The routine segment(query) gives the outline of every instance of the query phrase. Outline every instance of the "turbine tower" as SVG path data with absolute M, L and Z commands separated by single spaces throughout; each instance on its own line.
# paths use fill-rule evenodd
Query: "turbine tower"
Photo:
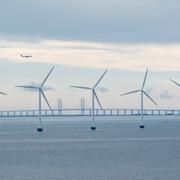
M 95 121 L 95 98 L 100 107 L 102 110 L 102 107 L 97 95 L 95 90 L 98 85 L 103 78 L 107 72 L 109 70 L 105 70 L 105 71 L 100 78 L 93 87 L 77 86 L 71 86 L 69 87 L 83 89 L 87 90 L 91 90 L 92 96 L 92 114 L 91 112 L 92 119 L 91 126 L 91 130 L 96 130 Z
M 39 105 L 38 103 L 39 109 L 39 128 L 38 126 L 37 131 L 41 132 L 43 131 L 42 124 L 42 116 L 41 112 L 42 108 L 41 110 L 42 105 L 41 100 L 41 95 L 42 95 L 50 110 L 52 110 L 52 109 L 43 91 L 43 87 L 45 83 L 50 75 L 54 68 L 55 67 L 53 67 L 48 74 L 42 83 L 38 86 L 31 86 L 27 85 L 23 86 L 14 86 L 17 87 L 28 89 L 34 89 L 38 91 L 39 97 Z
M 156 105 L 158 104 L 144 91 L 144 88 L 148 72 L 148 70 L 147 68 L 143 82 L 142 87 L 141 89 L 137 90 L 122 94 L 120 95 L 122 96 L 134 93 L 140 92 L 141 94 L 141 122 L 139 127 L 142 128 L 144 128 L 145 127 L 143 121 L 143 117 L 144 103 L 144 99 L 143 101 L 144 96 L 142 95 L 144 95 L 149 99 Z

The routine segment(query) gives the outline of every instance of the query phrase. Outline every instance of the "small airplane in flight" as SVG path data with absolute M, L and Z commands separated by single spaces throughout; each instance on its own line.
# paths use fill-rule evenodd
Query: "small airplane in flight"
M 21 55 L 23 54 L 19 55 L 23 58 L 32 58 L 32 55 Z

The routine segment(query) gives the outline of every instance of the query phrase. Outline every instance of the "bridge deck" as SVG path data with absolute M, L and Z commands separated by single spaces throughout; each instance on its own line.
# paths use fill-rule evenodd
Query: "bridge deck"
M 49 110 L 45 109 L 41 111 L 42 117 L 49 117 L 68 116 L 91 116 L 92 112 L 92 110 L 90 109 L 63 109 L 59 110 L 57 109 Z M 140 115 L 140 109 L 95 109 L 95 116 L 133 116 Z M 39 113 L 39 111 L 37 110 L 12 110 L 10 111 L 0 111 L 0 117 L 37 117 Z M 160 115 L 158 116 L 165 115 L 180 115 L 180 110 L 161 109 L 147 109 L 143 111 L 143 112 L 145 116 L 150 115 Z

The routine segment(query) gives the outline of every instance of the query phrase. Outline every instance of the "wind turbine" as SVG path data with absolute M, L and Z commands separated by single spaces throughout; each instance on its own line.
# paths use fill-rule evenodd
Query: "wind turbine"
M 91 130 L 96 130 L 95 121 L 95 98 L 100 107 L 102 110 L 102 107 L 97 95 L 95 90 L 98 85 L 103 78 L 107 72 L 109 70 L 105 70 L 105 71 L 93 87 L 77 86 L 71 86 L 69 87 L 81 89 L 90 90 L 92 94 L 92 115 L 91 113 L 92 119 L 91 126 Z
M 42 95 L 45 101 L 50 109 L 51 111 L 52 109 L 43 91 L 43 87 L 45 83 L 50 75 L 54 68 L 54 66 L 47 75 L 43 82 L 38 86 L 31 86 L 27 85 L 23 86 L 14 86 L 17 87 L 28 89 L 34 89 L 38 91 L 39 95 L 39 105 L 38 103 L 39 107 L 39 128 L 38 126 L 37 131 L 42 132 L 43 130 L 42 125 L 42 121 L 41 106 L 41 95 Z
M 141 94 L 141 122 L 139 127 L 142 128 L 144 128 L 145 127 L 143 123 L 143 114 L 144 106 L 143 95 L 144 95 L 156 105 L 158 104 L 144 91 L 144 88 L 148 72 L 148 70 L 147 68 L 143 82 L 142 87 L 141 89 L 137 90 L 122 94 L 120 95 L 122 96 L 134 93 L 140 92 Z

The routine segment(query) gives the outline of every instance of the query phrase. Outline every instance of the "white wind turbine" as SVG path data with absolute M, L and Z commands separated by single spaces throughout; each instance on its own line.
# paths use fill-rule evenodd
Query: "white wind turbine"
M 77 86 L 71 86 L 69 87 L 83 89 L 87 90 L 91 90 L 92 94 L 92 115 L 91 113 L 92 119 L 91 126 L 91 130 L 96 130 L 95 121 L 95 100 L 96 98 L 98 105 L 99 103 L 99 105 L 102 110 L 102 107 L 97 95 L 95 90 L 98 85 L 103 78 L 107 72 L 109 70 L 105 70 L 105 71 L 100 78 L 92 88 L 91 87 Z
M 126 93 L 120 95 L 122 96 L 138 92 L 141 92 L 141 122 L 139 127 L 142 128 L 144 128 L 145 127 L 143 121 L 143 114 L 144 106 L 143 95 L 144 95 L 149 99 L 156 105 L 158 104 L 144 91 L 144 88 L 148 72 L 148 70 L 147 68 L 144 79 L 142 86 L 142 88 L 138 90 L 133 91 Z
M 39 128 L 38 126 L 37 131 L 42 132 L 43 130 L 42 125 L 42 121 L 41 106 L 41 95 L 42 95 L 47 104 L 51 111 L 52 109 L 43 91 L 43 87 L 45 83 L 50 75 L 54 68 L 55 67 L 53 67 L 48 74 L 42 83 L 38 86 L 31 86 L 27 85 L 23 86 L 16 86 L 14 87 L 19 87 L 29 89 L 34 89 L 38 91 L 39 93 L 39 105 L 38 103 L 39 107 Z

